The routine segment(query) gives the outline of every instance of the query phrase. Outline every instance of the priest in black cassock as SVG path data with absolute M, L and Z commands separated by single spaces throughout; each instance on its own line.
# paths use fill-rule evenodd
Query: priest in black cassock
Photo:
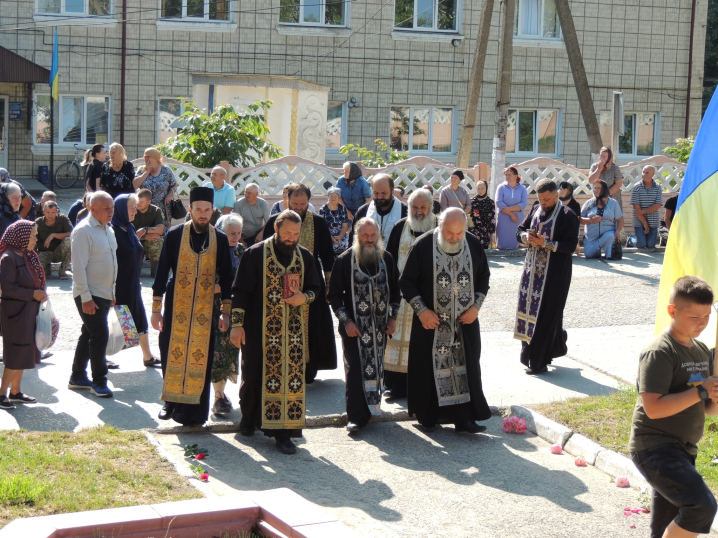
M 355 223 L 365 217 L 369 217 L 380 225 L 380 234 L 385 245 L 388 243 L 389 237 L 393 228 L 399 220 L 407 217 L 408 211 L 407 206 L 394 196 L 394 181 L 391 175 L 383 173 L 374 176 L 371 183 L 372 189 L 372 201 L 360 207 L 354 216 Z M 353 235 L 354 231 L 352 227 L 349 236 L 349 243 L 353 245 Z
M 326 300 L 326 291 L 335 259 L 331 234 L 324 218 L 307 210 L 312 192 L 303 184 L 294 183 L 288 186 L 288 208 L 300 215 L 302 222 L 299 245 L 310 251 L 314 257 L 321 288 L 315 300 L 309 308 L 309 357 L 306 367 L 306 383 L 310 384 L 314 382 L 318 370 L 334 370 L 337 366 L 337 356 L 333 322 L 329 306 Z M 262 236 L 266 238 L 274 234 L 276 214 L 268 220 Z M 324 275 L 322 279 L 322 268 Z
M 372 415 L 379 415 L 382 395 L 384 354 L 386 342 L 395 330 L 400 297 L 398 285 L 398 275 L 392 256 L 384 250 L 377 223 L 371 219 L 365 218 L 355 223 L 355 235 L 352 247 L 339 256 L 335 263 L 330 283 L 328 299 L 339 322 L 339 331 L 343 343 L 345 378 L 345 400 L 348 419 L 347 431 L 356 432 L 368 423 Z
M 396 262 L 399 273 L 403 270 L 410 251 L 413 244 L 420 236 L 436 227 L 436 218 L 432 210 L 433 200 L 429 191 L 423 188 L 413 191 L 408 200 L 409 212 L 407 218 L 399 220 L 392 230 L 389 239 L 386 249 Z M 406 301 L 402 299 L 398 313 L 395 332 L 387 343 L 384 365 L 385 369 L 384 376 L 387 397 L 396 398 L 407 396 L 407 373 L 409 348 L 413 314 Z
M 309 351 L 307 319 L 310 306 L 318 297 L 321 289 L 320 280 L 312 254 L 298 243 L 302 228 L 301 216 L 291 210 L 284 210 L 274 220 L 274 232 L 245 251 L 241 259 L 233 285 L 232 320 L 231 342 L 242 351 L 240 395 L 240 407 L 242 414 L 239 432 L 247 437 L 260 427 L 266 436 L 274 437 L 279 450 L 287 455 L 297 451 L 290 437 L 301 437 L 305 422 L 306 401 L 305 384 L 305 366 Z
M 537 182 L 536 188 L 539 203 L 535 204 L 517 230 L 517 239 L 520 244 L 528 246 L 520 285 L 514 337 L 522 341 L 521 363 L 527 366 L 526 374 L 532 375 L 546 373 L 552 360 L 567 353 L 567 334 L 562 325 L 563 314 L 570 286 L 572 273 L 572 255 L 578 243 L 579 231 L 579 220 L 575 213 L 558 201 L 559 192 L 556 183 L 548 178 Z
M 164 380 L 161 398 L 165 403 L 157 418 L 164 420 L 172 419 L 184 425 L 197 426 L 205 423 L 209 415 L 215 327 L 213 327 L 214 289 L 217 278 L 221 289 L 221 315 L 219 319 L 219 330 L 228 331 L 231 305 L 231 290 L 233 274 L 228 239 L 224 233 L 216 229 L 209 223 L 213 210 L 213 188 L 197 187 L 190 191 L 190 221 L 172 228 L 166 236 L 157 268 L 153 289 L 152 326 L 160 332 L 159 341 L 162 371 Z M 164 295 L 164 314 L 161 309 Z
M 482 390 L 480 363 L 481 342 L 478 314 L 488 292 L 490 271 L 484 251 L 479 240 L 465 231 L 466 215 L 460 208 L 449 208 L 441 214 L 437 229 L 420 237 L 411 249 L 399 282 L 402 294 L 414 312 L 409 353 L 408 376 L 408 410 L 410 415 L 415 415 L 425 431 L 433 431 L 439 423 L 453 423 L 457 432 L 479 433 L 487 429 L 474 421 L 489 420 L 491 413 Z

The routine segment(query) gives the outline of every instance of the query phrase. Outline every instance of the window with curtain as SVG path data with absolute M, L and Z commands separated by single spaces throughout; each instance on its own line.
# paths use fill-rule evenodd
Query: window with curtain
M 61 96 L 54 106 L 54 130 L 53 137 L 56 144 L 91 146 L 97 143 L 107 143 L 110 139 L 110 98 L 106 96 Z M 36 95 L 34 134 L 35 144 L 50 144 L 50 98 L 49 94 Z
M 344 108 L 346 104 L 342 101 L 329 101 L 327 109 L 326 138 L 326 150 L 330 152 L 337 152 L 342 145 L 345 144 L 345 139 L 346 133 Z
M 557 135 L 560 131 L 558 122 L 559 118 L 558 110 L 509 110 L 506 144 L 506 154 L 532 154 L 553 155 L 558 152 Z
M 390 129 L 390 144 L 392 148 L 402 151 L 444 153 L 453 153 L 455 146 L 455 129 L 454 122 L 455 116 L 453 107 L 405 106 L 393 106 L 391 110 Z
M 184 19 L 190 21 L 199 21 L 203 20 L 212 21 L 230 21 L 231 4 L 230 0 L 161 0 L 161 17 L 165 18 Z
M 302 24 L 314 26 L 320 25 L 335 26 L 345 26 L 345 5 L 348 0 L 280 0 L 280 22 L 290 24 Z
M 460 9 L 459 0 L 395 0 L 395 28 L 423 30 L 457 31 L 457 15 Z
M 80 15 L 93 16 L 104 16 L 113 14 L 113 2 L 110 0 L 38 0 L 37 6 L 39 14 L 48 14 L 69 15 L 76 16 Z
M 554 0 L 516 0 L 516 8 L 514 28 L 514 36 L 521 38 L 561 39 L 560 26 Z
M 184 112 L 184 106 L 185 100 L 182 98 L 158 98 L 158 141 L 161 143 L 177 134 L 177 128 L 171 126 Z
M 643 156 L 651 156 L 655 154 L 655 141 L 659 140 L 657 131 L 658 119 L 657 113 L 632 113 L 624 115 L 624 135 L 619 135 L 618 146 L 618 155 Z

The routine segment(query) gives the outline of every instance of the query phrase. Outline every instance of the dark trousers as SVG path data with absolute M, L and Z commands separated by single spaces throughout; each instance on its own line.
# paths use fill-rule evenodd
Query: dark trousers
M 72 376 L 76 379 L 87 379 L 87 365 L 89 360 L 91 366 L 92 380 L 95 384 L 105 385 L 107 378 L 106 350 L 109 336 L 108 319 L 108 313 L 111 307 L 111 300 L 92 296 L 93 300 L 97 306 L 95 314 L 90 315 L 83 312 L 81 296 L 77 296 L 74 300 L 83 323 L 79 340 L 76 348 L 72 370 Z
M 259 234 L 259 233 L 264 230 L 261 230 L 257 232 L 257 233 L 250 237 L 247 237 L 243 238 L 248 248 L 253 245 L 257 242 L 256 239 Z
M 695 467 L 695 456 L 691 455 L 682 444 L 675 442 L 663 444 L 632 454 L 632 461 L 653 488 L 651 519 L 651 538 L 661 538 L 667 526 L 673 521 L 680 527 L 689 532 L 703 534 L 710 533 L 712 523 L 718 509 L 715 497 L 706 485 Z

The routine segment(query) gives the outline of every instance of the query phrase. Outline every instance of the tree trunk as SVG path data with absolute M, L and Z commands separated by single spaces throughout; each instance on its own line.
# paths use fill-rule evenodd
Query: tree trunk
M 501 39 L 499 53 L 499 71 L 497 79 L 497 97 L 492 157 L 492 175 L 489 187 L 489 195 L 493 199 L 498 184 L 503 180 L 503 172 L 506 166 L 506 140 L 508 117 L 508 107 L 510 99 L 514 21 L 516 0 L 503 0 L 501 7 Z
M 463 124 L 458 148 L 456 165 L 460 168 L 468 168 L 470 164 L 470 155 L 474 136 L 481 86 L 482 82 L 489 35 L 491 24 L 494 0 L 482 0 L 479 28 L 473 61 Z

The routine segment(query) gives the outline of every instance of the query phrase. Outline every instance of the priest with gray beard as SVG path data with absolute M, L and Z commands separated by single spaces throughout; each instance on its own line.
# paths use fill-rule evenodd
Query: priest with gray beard
M 357 432 L 370 421 L 371 416 L 381 414 L 380 406 L 383 390 L 383 366 L 386 341 L 394 333 L 400 298 L 397 269 L 391 255 L 384 250 L 379 226 L 372 218 L 363 218 L 356 223 L 352 247 L 339 256 L 334 264 L 329 286 L 328 300 L 339 322 L 339 332 L 342 338 L 345 375 L 345 400 L 348 419 L 347 429 L 350 433 Z
M 425 233 L 433 230 L 436 226 L 436 217 L 432 212 L 433 200 L 429 191 L 422 188 L 411 193 L 408 200 L 409 212 L 407 217 L 398 221 L 392 230 L 386 248 L 396 262 L 399 273 L 403 270 L 411 248 L 417 239 Z M 387 344 L 384 363 L 385 369 L 385 384 L 387 391 L 387 398 L 401 398 L 407 396 L 407 375 L 408 359 L 413 313 L 406 300 L 402 299 L 397 318 L 396 331 Z
M 478 238 L 465 233 L 466 216 L 460 208 L 449 208 L 440 215 L 437 229 L 420 237 L 412 248 L 399 281 L 402 295 L 408 302 L 414 313 L 410 341 L 408 371 L 408 411 L 410 416 L 415 414 L 423 429 L 428 432 L 435 430 L 440 423 L 453 423 L 456 432 L 479 433 L 487 428 L 475 422 L 490 419 L 491 413 L 482 390 L 480 363 L 481 342 L 478 315 L 489 288 L 490 273 L 486 256 Z

